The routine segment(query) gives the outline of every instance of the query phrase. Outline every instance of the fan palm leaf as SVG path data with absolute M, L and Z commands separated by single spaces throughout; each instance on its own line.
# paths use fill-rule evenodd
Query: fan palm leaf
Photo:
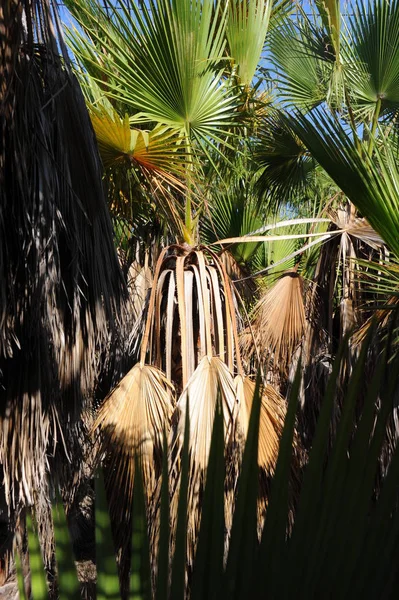
M 318 109 L 305 116 L 298 113 L 295 118 L 287 117 L 289 124 L 305 144 L 314 157 L 327 172 L 332 179 L 353 203 L 389 247 L 398 257 L 399 247 L 397 232 L 399 228 L 399 172 L 396 159 L 388 143 L 382 143 L 381 147 L 375 149 L 374 157 L 370 158 L 367 152 L 358 149 L 346 129 L 336 120 L 324 110 Z
M 343 47 L 344 53 L 344 59 L 350 67 L 347 72 L 348 88 L 354 101 L 354 105 L 370 122 L 374 115 L 377 119 L 385 113 L 393 114 L 399 106 L 399 4 L 398 0 L 387 1 L 379 0 L 365 4 L 356 0 L 354 14 L 349 19 Z
M 189 485 L 188 492 L 187 567 L 192 566 L 201 519 L 201 500 L 204 492 L 213 427 L 217 407 L 220 406 L 223 420 L 226 459 L 228 464 L 234 460 L 233 445 L 237 412 L 237 396 L 232 373 L 221 359 L 215 356 L 204 356 L 183 391 L 177 404 L 177 426 L 171 441 L 172 457 L 170 468 L 171 495 L 172 539 L 175 534 L 178 511 L 178 502 L 181 480 L 181 454 L 183 450 L 184 424 L 189 421 Z M 226 516 L 231 515 L 231 490 L 235 488 L 232 482 L 226 482 L 225 503 Z M 185 421 L 188 410 L 189 420 Z
M 263 389 L 261 397 L 261 401 L 258 444 L 258 463 L 259 467 L 269 473 L 273 473 L 277 459 L 280 440 L 283 428 L 286 411 L 286 405 L 285 401 L 271 385 L 266 384 Z M 237 396 L 239 401 L 238 424 L 246 438 L 248 431 L 249 422 L 255 390 L 255 382 L 248 377 L 244 376 L 236 376 L 235 381 Z
M 254 308 L 252 326 L 255 338 L 256 347 L 264 354 L 271 352 L 274 356 L 275 365 L 281 369 L 285 368 L 292 356 L 303 335 L 306 322 L 304 300 L 303 279 L 297 274 L 296 268 L 283 274 L 274 284 L 271 288 L 266 291 Z M 251 353 L 251 347 L 245 348 L 246 353 Z
M 219 396 L 221 403 L 226 438 L 232 434 L 232 427 L 236 404 L 236 392 L 232 375 L 225 363 L 215 356 L 205 356 L 198 365 L 178 401 L 177 405 L 179 412 L 179 436 L 183 439 L 186 410 L 189 410 L 190 434 L 189 448 L 197 469 L 206 469 L 209 453 L 215 412 Z
M 122 120 L 112 106 L 110 112 L 106 111 L 104 107 L 94 107 L 89 107 L 91 119 L 97 140 L 101 157 L 105 168 L 110 167 L 115 161 L 127 159 L 134 163 L 147 169 L 164 174 L 166 179 L 169 173 L 182 176 L 184 172 L 184 166 L 179 158 L 184 153 L 184 160 L 187 160 L 184 143 L 173 131 L 158 127 L 150 131 L 135 128 L 131 128 L 128 115 Z M 171 160 L 174 152 L 176 156 L 176 161 Z M 170 182 L 174 184 L 176 180 L 171 177 Z
M 315 173 L 316 163 L 302 142 L 284 122 L 278 112 L 271 112 L 262 122 L 258 132 L 258 138 L 256 143 L 254 157 L 258 170 L 256 185 L 257 190 L 262 194 L 269 209 L 277 212 L 281 204 L 293 201 L 298 195 L 302 198 L 304 194 L 312 189 L 312 180 Z
M 248 234 L 260 228 L 263 223 L 260 204 L 249 183 L 238 178 L 231 182 L 227 190 L 214 190 L 211 198 L 212 210 L 207 213 L 203 223 L 201 232 L 204 242 L 212 243 L 224 238 L 237 237 Z M 258 243 L 248 244 L 238 244 L 231 247 L 231 252 L 240 265 L 248 265 L 259 247 Z
M 329 94 L 331 79 L 334 69 L 335 58 L 325 50 L 324 34 L 306 18 L 296 24 L 290 19 L 285 20 L 279 27 L 272 31 L 270 37 L 271 59 L 281 81 L 278 89 L 278 93 L 283 102 L 291 106 L 305 110 L 323 103 Z M 314 42 L 313 46 L 309 47 L 310 41 Z
M 122 1 L 117 8 L 112 9 L 112 17 L 92 0 L 68 0 L 67 4 L 85 33 L 75 30 L 70 32 L 72 47 L 76 56 L 87 71 L 96 73 L 94 77 L 109 98 L 132 108 L 131 122 L 161 123 L 180 132 L 191 141 L 195 140 L 207 147 L 208 139 L 219 140 L 234 118 L 235 99 L 220 82 L 221 73 L 219 63 L 222 58 L 225 44 L 226 11 L 222 10 L 220 19 L 215 18 L 222 8 L 219 2 L 216 6 L 209 0 L 194 3 L 189 0 L 158 0 L 147 4 L 130 3 L 131 13 Z M 99 61 L 93 53 L 93 44 L 104 50 Z
M 227 23 L 226 35 L 228 43 L 228 48 L 233 66 L 233 70 L 237 73 L 239 82 L 243 86 L 248 87 L 251 83 L 258 65 L 259 60 L 264 44 L 272 9 L 273 0 L 254 0 L 249 3 L 245 0 L 233 0 L 229 4 Z
M 162 455 L 163 433 L 168 431 L 173 408 L 171 394 L 173 387 L 161 371 L 151 366 L 138 363 L 129 371 L 104 401 L 97 414 L 92 430 L 100 429 L 102 449 L 108 456 L 111 479 L 108 483 L 111 493 L 110 503 L 119 511 L 123 508 L 129 512 L 134 483 L 135 466 L 138 462 L 142 470 L 144 487 L 148 500 L 150 500 L 161 471 Z

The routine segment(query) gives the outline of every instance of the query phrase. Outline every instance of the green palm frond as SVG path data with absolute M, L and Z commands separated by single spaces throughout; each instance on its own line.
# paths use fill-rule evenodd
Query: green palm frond
M 347 196 L 396 255 L 399 256 L 399 242 L 397 233 L 399 229 L 399 171 L 397 161 L 388 144 L 384 142 L 371 159 L 365 150 L 358 149 L 346 129 L 335 119 L 324 110 L 316 109 L 306 116 L 297 112 L 295 117 L 287 116 L 287 122 L 336 184 Z
M 104 90 L 109 98 L 130 107 L 133 114 L 130 122 L 145 123 L 157 122 L 181 132 L 191 140 L 195 138 L 204 146 L 211 140 L 220 141 L 226 129 L 234 119 L 235 99 L 221 82 L 220 62 L 225 46 L 226 12 L 209 0 L 197 3 L 190 0 L 155 0 L 148 4 L 130 3 L 130 11 L 122 1 L 111 10 L 111 17 L 92 0 L 68 0 L 67 4 L 84 32 L 75 29 L 70 31 L 71 45 L 78 60 Z M 216 16 L 220 11 L 222 16 L 218 20 Z M 93 49 L 102 49 L 100 54 Z
M 272 242 L 264 244 L 264 252 L 263 261 L 254 261 L 254 267 L 258 272 L 268 266 L 267 276 L 271 276 L 272 280 L 286 270 L 294 267 L 298 258 L 292 256 L 296 250 L 300 247 L 297 240 L 289 239 L 283 239 L 281 240 L 276 240 Z M 292 232 L 293 229 L 288 228 L 282 230 L 282 234 Z M 273 265 L 277 265 L 274 268 Z
M 238 178 L 226 191 L 221 190 L 213 193 L 211 199 L 211 208 L 203 222 L 202 233 L 204 241 L 212 243 L 224 238 L 244 236 L 262 227 L 263 223 L 261 208 L 257 198 L 251 192 L 250 183 Z M 235 244 L 231 249 L 232 254 L 239 264 L 248 265 L 255 255 L 259 247 L 259 243 L 247 244 Z
M 258 167 L 258 175 L 256 185 L 258 191 L 264 198 L 269 208 L 275 211 L 284 203 L 290 202 L 297 196 L 303 196 L 312 186 L 312 181 L 316 165 L 315 161 L 301 141 L 287 125 L 277 112 L 273 112 L 266 117 L 259 128 L 258 139 L 255 147 L 254 158 Z
M 250 3 L 245 0 L 232 0 L 229 4 L 227 26 L 226 33 L 233 69 L 237 71 L 238 78 L 241 85 L 246 86 L 250 85 L 256 71 L 259 62 L 269 24 L 272 7 L 272 0 L 252 0 Z
M 330 40 L 333 46 L 335 56 L 339 57 L 340 49 L 340 33 L 341 23 L 340 4 L 339 0 L 315 0 L 316 5 L 320 14 L 324 28 L 328 31 Z
M 355 12 L 349 20 L 343 46 L 343 58 L 347 65 L 347 73 L 346 77 L 349 90 L 355 106 L 359 113 L 370 121 L 377 110 L 379 114 L 392 113 L 399 108 L 399 0 L 393 0 L 389 2 L 378 0 L 365 4 L 357 0 L 355 4 Z
M 325 34 L 307 19 L 303 19 L 298 24 L 287 19 L 282 25 L 271 32 L 270 40 L 271 52 L 271 59 L 277 71 L 279 80 L 278 93 L 283 102 L 289 105 L 294 105 L 298 108 L 308 109 L 324 102 L 329 94 L 330 83 L 334 68 L 335 57 L 326 45 Z

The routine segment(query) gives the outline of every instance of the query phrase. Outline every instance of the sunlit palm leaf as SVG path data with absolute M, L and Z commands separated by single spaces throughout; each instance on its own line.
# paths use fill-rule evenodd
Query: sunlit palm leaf
M 309 41 L 317 39 L 315 32 L 309 21 L 303 20 L 297 27 L 292 21 L 287 19 L 282 25 L 271 33 L 272 60 L 282 81 L 279 87 L 279 94 L 284 101 L 299 108 L 307 109 L 316 106 L 325 101 L 329 92 L 330 79 L 333 72 L 334 60 L 332 56 L 322 52 L 317 48 L 309 48 Z
M 183 392 L 177 404 L 180 413 L 179 418 L 179 430 L 182 440 L 183 435 L 186 409 L 189 405 L 190 423 L 190 442 L 189 446 L 193 461 L 196 463 L 196 468 L 205 469 L 207 465 L 212 433 L 213 422 L 218 398 L 220 394 L 224 420 L 225 436 L 230 436 L 236 404 L 236 393 L 233 378 L 225 363 L 217 357 L 206 357 L 202 359 Z
M 150 498 L 161 470 L 162 458 L 162 444 L 163 432 L 168 430 L 173 407 L 170 393 L 173 387 L 161 371 L 152 366 L 136 364 L 125 376 L 105 400 L 99 410 L 93 429 L 99 428 L 103 450 L 108 454 L 111 476 L 111 501 L 118 510 L 130 510 L 130 503 L 134 482 L 134 472 L 137 459 L 142 468 L 146 495 Z
M 272 6 L 272 0 L 252 0 L 250 3 L 245 0 L 232 0 L 229 5 L 226 35 L 230 54 L 233 65 L 233 69 L 236 68 L 240 84 L 244 86 L 249 86 L 254 76 L 261 54 L 269 24 Z
M 347 82 L 355 103 L 369 119 L 375 114 L 376 106 L 379 114 L 394 112 L 399 106 L 399 0 L 378 0 L 366 4 L 357 0 L 354 7 L 354 13 L 349 19 L 346 36 L 346 42 L 343 46 L 344 58 L 348 62 Z
M 177 507 L 181 473 L 180 468 L 181 454 L 183 445 L 184 427 L 188 411 L 190 425 L 188 442 L 190 462 L 188 500 L 187 559 L 191 566 L 196 545 L 201 515 L 201 500 L 205 485 L 209 454 L 211 445 L 213 426 L 217 407 L 219 402 L 222 413 L 226 457 L 231 460 L 233 434 L 237 407 L 236 392 L 233 376 L 224 362 L 217 357 L 204 356 L 190 379 L 178 402 L 177 407 L 178 424 L 171 443 L 175 457 L 171 465 L 172 477 L 171 503 L 172 531 L 176 528 Z
M 275 365 L 283 369 L 292 356 L 303 335 L 306 321 L 305 315 L 303 281 L 294 269 L 284 274 L 263 296 L 254 309 L 252 327 L 255 337 L 255 343 L 261 352 L 266 354 L 270 352 L 274 354 Z M 250 351 L 250 346 L 245 350 Z
M 93 0 L 68 0 L 68 5 L 88 37 L 76 30 L 70 33 L 73 43 L 73 49 L 79 60 L 89 72 L 95 72 L 94 77 L 105 90 L 108 97 L 131 107 L 135 121 L 161 123 L 182 132 L 192 140 L 192 135 L 206 145 L 208 138 L 219 139 L 233 118 L 235 101 L 220 83 L 219 62 L 222 57 L 225 44 L 224 36 L 226 16 L 223 11 L 219 20 L 215 17 L 221 7 L 208 0 L 196 3 L 189 0 L 160 0 L 146 4 L 131 2 L 129 11 L 123 2 L 111 11 L 111 20 L 105 10 L 98 7 Z M 103 49 L 100 60 L 92 54 L 92 42 Z
M 340 29 L 341 23 L 340 4 L 339 0 L 317 0 L 315 2 L 321 16 L 324 27 L 328 31 L 334 50 L 336 56 L 339 56 L 340 50 Z
M 368 223 L 364 218 L 354 218 L 348 222 L 346 219 L 342 218 L 342 213 L 346 214 L 347 211 L 338 210 L 336 211 L 329 211 L 332 220 L 340 230 L 342 230 L 347 234 L 362 241 L 369 246 L 377 250 L 383 247 L 384 243 L 382 238 Z
M 184 175 L 184 167 L 187 160 L 185 145 L 175 132 L 164 128 L 158 127 L 150 131 L 131 128 L 128 115 L 122 120 L 114 110 L 111 114 L 103 108 L 90 107 L 90 116 L 96 135 L 102 160 L 105 168 L 112 166 L 117 160 L 127 160 L 149 170 L 162 173 L 166 178 L 169 174 Z M 176 182 L 176 178 L 171 178 L 172 183 Z
M 222 190 L 215 190 L 212 195 L 211 202 L 211 209 L 204 219 L 202 230 L 203 240 L 211 243 L 223 238 L 236 237 L 250 233 L 260 228 L 263 223 L 260 204 L 249 183 L 241 180 L 234 180 L 226 191 Z M 248 264 L 260 245 L 256 243 L 251 244 L 236 244 L 230 250 L 240 265 Z
M 259 431 L 258 452 L 258 461 L 259 467 L 265 470 L 269 473 L 273 473 L 277 459 L 280 440 L 283 428 L 286 411 L 286 404 L 284 400 L 271 385 L 266 385 L 263 389 L 261 401 Z M 238 422 L 243 431 L 245 438 L 248 431 L 249 422 L 255 390 L 255 382 L 247 377 L 237 376 L 235 382 L 239 403 Z
M 314 157 L 369 222 L 372 227 L 383 239 L 394 252 L 399 257 L 399 243 L 397 233 L 399 229 L 399 171 L 395 157 L 386 142 L 380 149 L 375 149 L 375 158 L 370 158 L 366 152 L 359 151 L 344 127 L 325 111 L 317 109 L 307 116 L 301 114 L 287 118 L 289 124 L 306 145 Z

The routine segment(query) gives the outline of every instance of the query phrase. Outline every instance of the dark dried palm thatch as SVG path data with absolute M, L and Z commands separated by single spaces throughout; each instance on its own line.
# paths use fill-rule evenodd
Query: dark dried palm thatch
M 42 485 L 49 468 L 49 458 L 59 447 L 73 464 L 79 461 L 72 454 L 79 446 L 80 414 L 92 396 L 97 377 L 106 357 L 120 318 L 125 289 L 113 243 L 113 235 L 101 182 L 101 168 L 94 136 L 81 92 L 68 63 L 68 58 L 59 35 L 56 11 L 50 0 L 7 0 L 0 5 L 0 28 L 2 35 L 0 66 L 0 231 L 0 461 L 4 471 L 5 493 L 10 505 L 35 502 L 37 488 Z

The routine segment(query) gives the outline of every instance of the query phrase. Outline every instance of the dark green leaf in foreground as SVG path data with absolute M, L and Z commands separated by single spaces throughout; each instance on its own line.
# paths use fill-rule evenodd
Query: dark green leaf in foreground
M 96 549 L 97 573 L 97 600 L 115 600 L 120 598 L 119 589 L 119 580 L 117 570 L 115 552 L 113 541 L 113 537 L 110 522 L 109 511 L 102 473 L 100 471 L 95 480 L 95 486 L 96 500 L 95 511 L 96 533 Z
M 224 491 L 225 469 L 224 446 L 223 416 L 220 402 L 218 402 L 214 421 L 212 438 L 209 456 L 209 461 L 206 476 L 206 483 L 202 506 L 201 524 L 195 561 L 191 596 L 192 600 L 201 600 L 205 598 L 216 600 L 220 598 L 223 570 L 224 542 Z

